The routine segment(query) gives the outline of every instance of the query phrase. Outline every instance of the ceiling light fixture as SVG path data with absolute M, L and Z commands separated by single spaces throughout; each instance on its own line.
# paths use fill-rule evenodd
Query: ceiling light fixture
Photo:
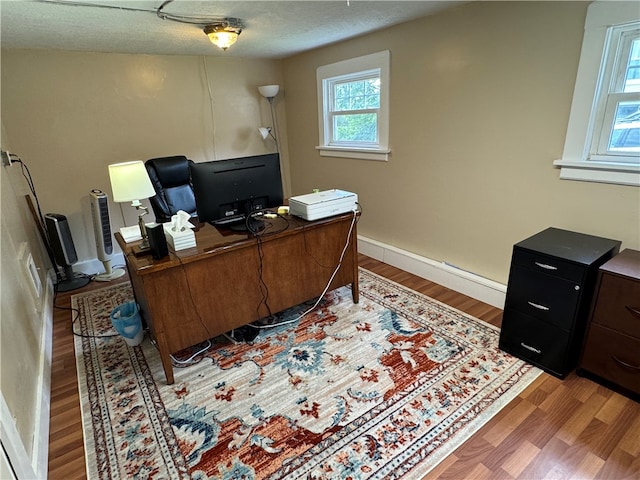
M 206 25 L 203 30 L 205 34 L 209 37 L 210 41 L 224 51 L 234 44 L 242 31 L 243 25 L 240 19 L 233 18 L 226 18 L 223 21 Z

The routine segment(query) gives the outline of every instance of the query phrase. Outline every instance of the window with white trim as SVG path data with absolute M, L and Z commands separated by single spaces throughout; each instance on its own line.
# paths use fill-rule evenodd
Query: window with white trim
M 317 71 L 319 125 L 319 144 L 317 148 L 323 156 L 332 156 L 365 159 L 387 160 L 389 152 L 388 141 L 389 109 L 388 105 L 389 85 L 389 51 L 384 51 L 320 67 Z
M 640 10 L 634 2 L 595 2 L 589 6 L 580 61 L 565 144 L 563 158 L 554 162 L 561 170 L 560 177 L 564 179 L 589 181 L 640 186 Z

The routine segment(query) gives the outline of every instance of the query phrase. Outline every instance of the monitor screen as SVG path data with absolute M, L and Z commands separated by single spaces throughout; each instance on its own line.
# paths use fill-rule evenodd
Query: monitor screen
M 233 226 L 244 225 L 247 214 L 258 210 L 277 207 L 283 204 L 283 192 L 280 168 L 279 153 L 190 164 L 190 174 L 196 202 L 196 207 L 199 220 L 217 225 Z

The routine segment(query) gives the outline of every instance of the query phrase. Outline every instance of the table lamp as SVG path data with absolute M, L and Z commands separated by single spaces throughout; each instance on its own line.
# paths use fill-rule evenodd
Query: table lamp
M 142 242 L 139 246 L 140 250 L 149 250 L 149 243 L 143 216 L 148 213 L 148 208 L 141 204 L 140 200 L 149 198 L 155 196 L 156 194 L 145 167 L 142 161 L 137 160 L 109 165 L 108 167 L 114 202 L 127 202 L 131 201 L 131 206 L 140 211 L 138 221 Z

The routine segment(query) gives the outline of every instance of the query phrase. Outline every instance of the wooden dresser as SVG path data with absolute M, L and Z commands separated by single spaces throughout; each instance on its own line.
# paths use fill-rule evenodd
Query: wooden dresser
M 640 251 L 626 249 L 600 267 L 596 292 L 589 319 L 589 328 L 578 369 L 578 374 L 587 376 L 599 382 L 629 395 L 637 400 L 640 396 Z

